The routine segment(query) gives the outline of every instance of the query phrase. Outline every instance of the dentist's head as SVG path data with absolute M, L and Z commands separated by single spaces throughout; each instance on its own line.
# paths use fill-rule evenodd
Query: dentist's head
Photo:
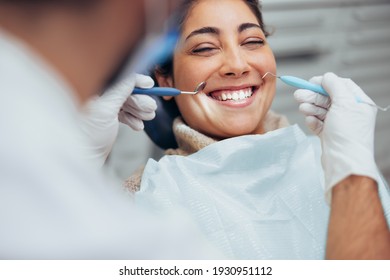
M 178 1 L 172 0 L 163 1 L 159 0 L 69 0 L 0 0 L 0 29 L 24 42 L 47 61 L 57 72 L 61 74 L 74 89 L 79 100 L 83 102 L 112 83 L 133 55 L 145 36 L 148 30 L 161 26 Z M 151 19 L 149 15 L 153 13 L 153 9 L 161 11 L 159 16 Z

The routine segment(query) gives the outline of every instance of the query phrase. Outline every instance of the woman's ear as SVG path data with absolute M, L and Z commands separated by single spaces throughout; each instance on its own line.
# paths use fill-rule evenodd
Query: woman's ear
M 156 69 L 154 73 L 157 81 L 157 82 L 160 87 L 173 87 L 173 81 L 172 77 L 168 75 L 164 75 L 162 74 L 157 70 Z M 163 99 L 167 101 L 171 100 L 174 97 L 172 96 L 163 96 Z

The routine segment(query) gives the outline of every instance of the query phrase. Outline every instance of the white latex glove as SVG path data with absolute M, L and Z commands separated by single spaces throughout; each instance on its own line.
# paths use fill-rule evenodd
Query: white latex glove
M 325 96 L 306 89 L 299 89 L 294 92 L 294 96 L 296 100 L 300 103 L 299 111 L 305 115 L 305 122 L 309 129 L 313 131 L 317 135 L 322 131 L 323 127 L 323 122 L 325 118 L 331 103 L 330 97 Z M 321 84 L 322 77 L 318 76 L 310 79 L 309 82 L 317 84 Z
M 377 109 L 364 103 L 360 103 L 356 101 L 356 96 L 367 102 L 373 103 L 371 99 L 352 80 L 341 78 L 332 73 L 328 73 L 323 76 L 315 77 L 309 80 L 314 83 L 321 84 L 331 97 L 329 98 L 307 90 L 298 90 L 293 94 L 300 104 L 300 111 L 306 115 L 306 122 L 310 129 L 320 136 L 322 147 L 322 163 L 325 175 L 325 192 L 327 200 L 330 204 L 331 196 L 331 189 L 339 182 L 352 174 L 371 177 L 378 182 L 379 178 L 378 170 L 374 158 L 374 132 Z
M 143 120 L 152 120 L 155 116 L 155 112 L 157 108 L 157 104 L 155 100 L 149 96 L 140 94 L 130 95 L 125 102 L 121 108 L 119 114 L 119 121 L 127 125 L 133 129 L 137 131 L 144 130 Z M 154 82 L 151 77 L 139 74 L 136 74 L 135 87 L 146 88 L 151 88 L 154 86 Z M 113 90 L 121 91 L 121 88 L 114 88 Z M 133 89 L 132 87 L 130 93 Z
M 138 74 L 135 75 L 114 85 L 101 95 L 88 102 L 85 107 L 85 117 L 81 122 L 81 127 L 85 134 L 88 138 L 90 146 L 85 148 L 87 157 L 94 161 L 98 166 L 102 166 L 111 150 L 117 136 L 119 125 L 119 120 L 135 130 L 140 130 L 144 129 L 143 120 L 150 120 L 154 118 L 157 107 L 156 101 L 146 95 L 130 95 L 135 87 L 148 88 L 153 87 L 154 83 L 150 77 Z

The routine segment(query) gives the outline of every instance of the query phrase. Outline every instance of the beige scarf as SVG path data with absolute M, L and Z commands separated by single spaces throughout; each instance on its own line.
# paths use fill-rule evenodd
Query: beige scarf
M 192 154 L 213 143 L 218 141 L 205 135 L 197 131 L 186 125 L 181 117 L 177 117 L 174 121 L 173 126 L 173 131 L 178 145 L 178 149 L 169 149 L 165 151 L 165 155 L 179 155 L 186 156 Z M 265 132 L 267 132 L 288 126 L 289 122 L 285 116 L 277 114 L 271 111 L 269 111 L 266 116 L 264 122 L 264 128 Z M 145 166 L 142 166 L 130 177 L 126 180 L 124 184 L 125 188 L 132 192 L 138 191 L 140 189 L 142 174 Z

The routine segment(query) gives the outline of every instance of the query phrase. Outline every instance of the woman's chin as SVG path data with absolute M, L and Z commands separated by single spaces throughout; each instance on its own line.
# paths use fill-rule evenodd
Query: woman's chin
M 204 133 L 216 139 L 225 139 L 246 135 L 260 134 L 264 133 L 262 127 L 258 127 L 250 126 L 247 127 L 242 125 L 235 126 L 231 126 L 227 129 L 222 129 L 217 133 Z

